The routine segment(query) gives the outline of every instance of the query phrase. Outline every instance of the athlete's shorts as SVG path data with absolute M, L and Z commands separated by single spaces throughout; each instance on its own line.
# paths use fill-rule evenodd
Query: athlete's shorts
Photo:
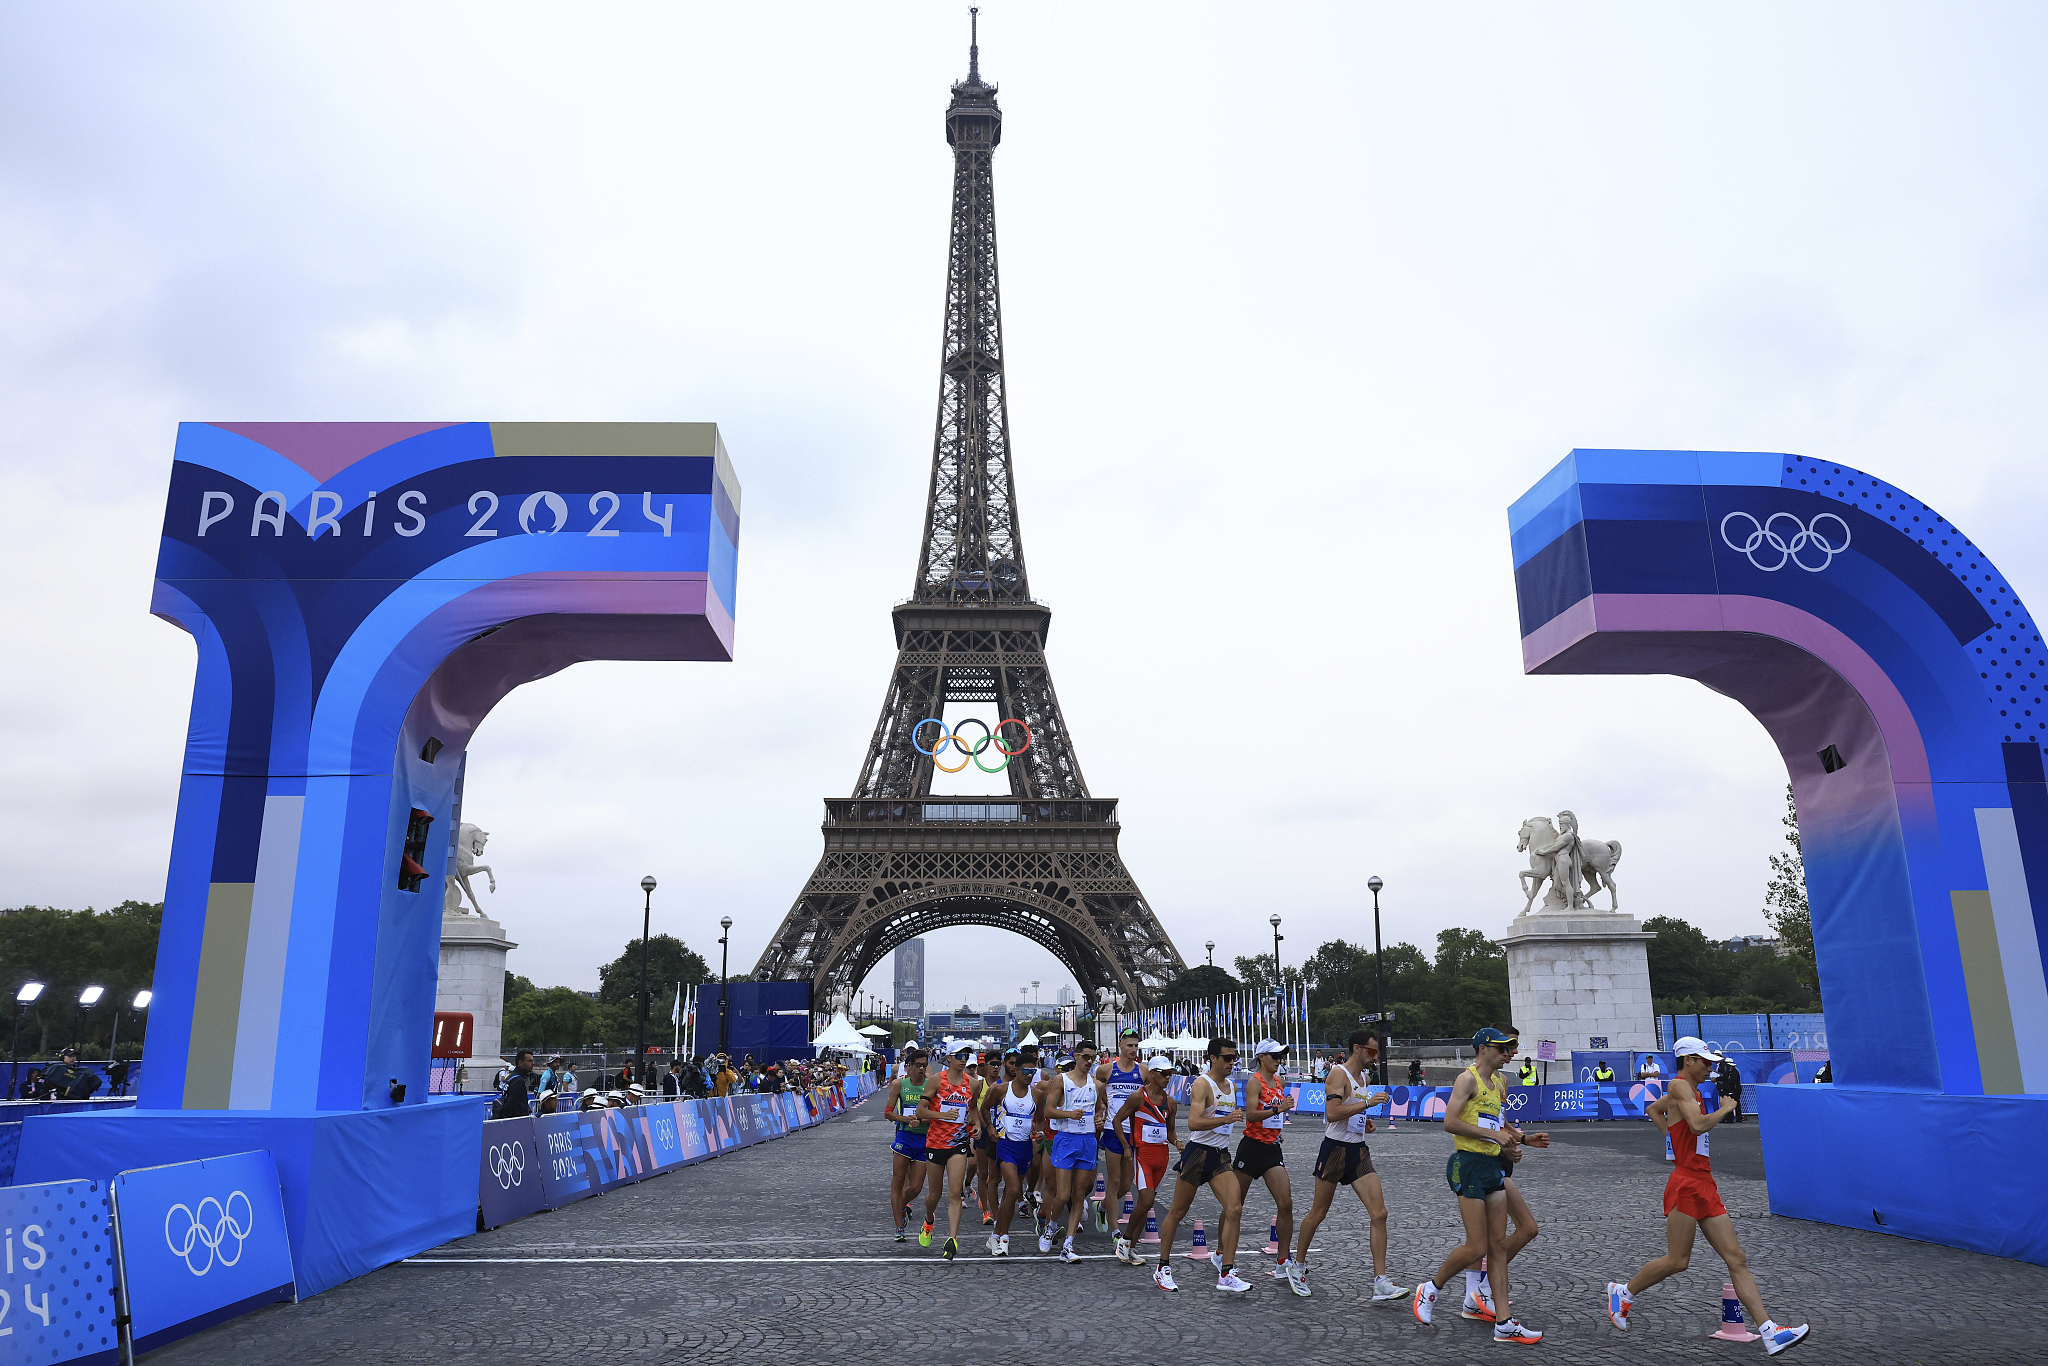
M 1215 1145 L 1189 1143 L 1183 1150 L 1178 1166 L 1180 1180 L 1199 1187 L 1210 1182 L 1219 1174 L 1229 1170 L 1231 1155 L 1227 1148 Z
M 1102 1150 L 1110 1153 L 1123 1154 L 1126 1150 L 1115 1127 L 1102 1130 L 1101 1141 Z
M 999 1162 L 1017 1167 L 1020 1173 L 1030 1166 L 1033 1155 L 1033 1146 L 1030 1140 L 1014 1140 L 998 1138 L 996 1148 L 997 1157 Z
M 1313 1174 L 1316 1179 L 1348 1186 L 1365 1176 L 1375 1173 L 1368 1145 L 1362 1142 L 1342 1142 L 1325 1136 L 1317 1156 Z
M 1490 1194 L 1504 1191 L 1505 1174 L 1499 1156 L 1456 1150 L 1447 1161 L 1446 1180 L 1459 1197 L 1485 1200 Z
M 1668 1179 L 1664 1195 L 1664 1209 L 1667 1217 L 1675 1211 L 1699 1220 L 1725 1215 L 1727 1211 L 1718 1194 L 1717 1186 L 1711 1174 L 1674 1170 Z
M 926 1156 L 926 1139 L 924 1134 L 898 1132 L 892 1144 L 892 1151 L 910 1158 L 915 1161 L 924 1161 Z
M 964 1157 L 968 1155 L 969 1150 L 964 1141 L 954 1146 L 945 1148 L 927 1148 L 925 1160 L 933 1164 L 942 1165 L 955 1156 Z
M 1134 1144 L 1135 1188 L 1141 1190 L 1157 1190 L 1163 1183 L 1170 1153 L 1169 1147 L 1164 1144 L 1140 1144 Z
M 983 1135 L 977 1134 L 973 1140 L 973 1150 L 978 1153 L 992 1153 L 994 1149 L 994 1141 Z
M 1261 1177 L 1269 1170 L 1284 1163 L 1284 1157 L 1280 1144 L 1276 1142 L 1265 1142 L 1248 1138 L 1241 1138 L 1237 1150 L 1233 1170 L 1248 1180 Z
M 1050 1153 L 1051 1163 L 1056 1168 L 1068 1170 L 1094 1170 L 1097 1161 L 1098 1143 L 1093 1134 L 1079 1134 L 1061 1131 L 1054 1134 Z

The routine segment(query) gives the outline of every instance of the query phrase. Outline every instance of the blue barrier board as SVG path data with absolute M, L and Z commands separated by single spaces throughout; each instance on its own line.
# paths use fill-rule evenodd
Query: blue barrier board
M 276 1164 L 267 1149 L 120 1173 L 112 1181 L 119 1264 L 138 1352 L 267 1303 L 295 1298 L 295 1276 Z
M 0 1225 L 7 1235 L 6 1280 L 0 1287 L 0 1366 L 26 1366 L 30 1363 L 111 1362 L 118 1359 L 113 1238 L 108 1196 L 101 1182 L 79 1179 L 0 1189 Z

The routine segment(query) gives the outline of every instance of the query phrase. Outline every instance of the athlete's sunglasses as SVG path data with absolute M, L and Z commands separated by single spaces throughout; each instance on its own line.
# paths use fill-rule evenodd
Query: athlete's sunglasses
M 1228 1062 L 1235 1062 L 1238 1058 L 1239 1054 L 1235 1051 L 1222 1053 L 1216 1055 L 1222 1060 Z

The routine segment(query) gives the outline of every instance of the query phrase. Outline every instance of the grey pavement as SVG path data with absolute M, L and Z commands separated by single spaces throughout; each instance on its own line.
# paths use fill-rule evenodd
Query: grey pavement
M 1405 1302 L 1371 1304 L 1365 1213 L 1345 1191 L 1317 1236 L 1310 1299 L 1288 1295 L 1257 1251 L 1273 1209 L 1261 1184 L 1247 1201 L 1245 1270 L 1255 1289 L 1237 1298 L 1213 1291 L 1213 1274 L 1179 1258 L 1181 1294 L 1157 1291 L 1147 1272 L 1107 1260 L 1108 1239 L 1085 1234 L 1079 1248 L 1095 1259 L 1064 1266 L 1013 1236 L 1024 1255 L 992 1262 L 970 1202 L 957 1263 L 893 1239 L 885 1206 L 889 1129 L 872 1101 L 845 1118 L 448 1245 L 292 1306 L 274 1306 L 146 1355 L 148 1366 L 284 1363 L 505 1363 L 595 1353 L 607 1361 L 793 1363 L 1039 1363 L 1056 1354 L 1125 1363 L 1497 1361 L 1525 1352 L 1556 1362 L 1763 1361 L 1762 1345 L 1714 1342 L 1725 1270 L 1702 1240 L 1688 1271 L 1641 1296 L 1627 1334 L 1605 1320 L 1603 1287 L 1663 1251 L 1661 1136 L 1647 1122 L 1555 1126 L 1556 1142 L 1517 1169 L 1543 1232 L 1514 1263 L 1514 1311 L 1548 1337 L 1533 1349 L 1492 1344 L 1488 1327 L 1445 1313 L 1434 1328 L 1415 1323 Z M 1769 1215 L 1754 1124 L 1715 1133 L 1720 1186 L 1769 1307 L 1783 1322 L 1811 1322 L 1814 1335 L 1780 1359 L 1790 1362 L 2048 1360 L 2039 1324 L 2048 1312 L 2048 1268 Z M 1437 1126 L 1403 1126 L 1372 1141 L 1392 1212 L 1391 1272 L 1405 1287 L 1431 1272 L 1460 1235 L 1454 1203 L 1441 1176 L 1450 1143 Z M 1288 1132 L 1297 1217 L 1306 1213 L 1318 1128 L 1305 1124 Z M 1213 1234 L 1216 1206 L 1206 1193 L 1195 1204 Z

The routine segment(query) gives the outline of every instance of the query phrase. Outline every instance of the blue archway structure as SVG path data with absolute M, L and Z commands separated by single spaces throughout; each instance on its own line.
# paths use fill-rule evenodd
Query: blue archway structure
M 138 1109 L 116 1115 L 27 1125 L 17 1179 L 59 1179 L 269 1147 L 278 1159 L 303 1294 L 474 1229 L 477 1105 L 427 1096 L 446 861 L 466 746 L 487 712 L 512 689 L 582 660 L 730 660 L 741 493 L 713 423 L 452 423 L 182 423 L 178 436 L 151 610 L 194 636 L 198 661 Z
M 1795 791 L 1835 1084 L 1761 1087 L 1758 1100 L 1773 1211 L 2048 1263 L 2048 1203 L 2004 1194 L 1995 1176 L 2048 1125 L 2048 994 L 2042 950 L 2048 943 L 2048 793 L 2042 765 L 2048 665 L 2038 624 L 1984 553 L 1925 502 L 1850 466 L 1771 453 L 1576 450 L 1511 507 L 1510 521 L 1525 671 L 1546 674 L 1668 673 L 1693 678 L 1746 706 L 1777 742 Z

